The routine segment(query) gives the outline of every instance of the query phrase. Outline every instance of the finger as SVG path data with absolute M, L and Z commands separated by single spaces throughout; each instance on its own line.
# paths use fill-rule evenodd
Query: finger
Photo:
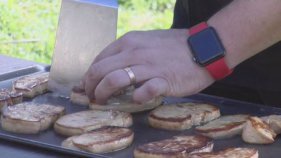
M 81 82 L 80 83 L 81 87 L 85 87 L 83 88 L 86 89 L 86 85 L 86 81 L 90 74 L 95 73 L 91 71 L 91 70 L 94 64 L 98 63 L 100 61 L 106 57 L 108 57 L 115 54 L 118 54 L 121 50 L 119 43 L 119 42 L 116 41 L 114 42 L 106 47 L 106 48 L 101 51 L 99 55 L 97 55 L 93 62 L 91 64 L 89 68 L 82 78 Z M 87 88 L 88 89 L 93 89 L 91 88 Z M 89 86 L 89 82 L 88 80 L 88 84 Z
M 126 56 L 125 56 L 122 54 L 118 54 L 104 59 L 98 62 L 91 65 L 86 74 L 85 77 L 84 81 L 85 85 L 84 85 L 86 93 L 87 93 L 89 97 L 93 99 L 94 97 L 94 91 L 99 82 L 100 82 L 105 75 L 117 69 L 124 68 L 122 67 L 126 67 L 131 63 L 126 64 L 126 62 L 121 62 L 122 59 L 126 60 Z
M 151 100 L 152 99 L 161 95 L 163 95 L 167 94 L 169 88 L 168 86 L 168 82 L 162 78 L 153 78 L 147 81 L 140 87 L 135 90 L 133 94 L 133 100 L 136 102 L 140 103 L 144 103 Z
M 115 92 L 120 90 L 130 85 L 131 83 L 131 81 L 126 71 L 122 69 L 120 69 L 115 71 L 114 71 L 105 76 L 102 80 L 97 86 L 95 90 L 94 97 L 95 95 L 96 102 L 101 104 L 105 103 L 108 98 Z M 136 78 L 136 82 L 142 82 L 149 79 L 154 77 L 156 73 L 155 73 L 152 71 L 148 71 L 149 67 L 148 69 L 147 66 L 138 65 L 131 67 L 131 68 Z M 90 94 L 91 96 L 94 94 Z
M 133 58 L 132 51 L 137 51 L 135 50 L 128 50 L 128 51 L 118 54 L 112 56 L 104 59 L 90 66 L 90 67 L 86 74 L 85 79 L 85 90 L 87 94 L 92 94 L 88 96 L 91 98 L 95 97 L 94 96 L 93 93 L 92 93 L 98 84 L 105 76 L 106 75 L 113 71 L 120 69 L 122 69 L 131 65 L 134 65 L 140 63 L 141 58 Z

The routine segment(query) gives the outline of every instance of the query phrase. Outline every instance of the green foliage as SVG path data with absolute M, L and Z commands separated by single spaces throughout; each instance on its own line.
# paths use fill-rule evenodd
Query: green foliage
M 3 54 L 7 54 L 7 55 L 31 60 L 46 63 L 50 63 L 53 48 L 55 40 L 55 34 L 59 10 L 60 1 L 45 0 L 43 1 L 35 0 L 0 0 L 0 53 Z M 28 42 L 29 39 L 35 42 Z
M 173 12 L 173 8 L 175 1 L 176 0 L 119 0 L 119 4 L 120 4 L 119 8 L 118 27 L 118 31 L 117 36 L 119 37 L 125 33 L 132 30 L 141 30 L 162 29 L 166 29 L 170 27 L 172 23 Z
M 44 63 L 50 63 L 52 56 L 55 40 L 55 36 L 59 13 L 60 5 L 60 0 L 0 0 L 0 53 L 8 55 Z M 117 37 L 121 36 L 125 33 L 132 30 L 166 29 L 170 27 L 172 20 L 172 13 L 175 0 L 119 0 L 118 34 Z

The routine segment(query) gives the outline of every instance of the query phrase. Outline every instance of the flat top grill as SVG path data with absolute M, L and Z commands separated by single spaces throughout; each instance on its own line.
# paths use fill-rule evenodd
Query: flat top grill
M 133 114 L 134 124 L 131 128 L 134 132 L 135 136 L 133 144 L 126 149 L 106 154 L 94 154 L 86 152 L 78 151 L 63 148 L 59 145 L 67 137 L 65 137 L 54 132 L 52 128 L 38 134 L 33 135 L 21 134 L 16 134 L 4 131 L 0 127 L 0 139 L 7 140 L 23 144 L 27 144 L 45 149 L 52 150 L 78 156 L 93 157 L 101 157 L 108 158 L 113 157 L 118 158 L 133 157 L 133 151 L 136 146 L 153 141 L 169 138 L 176 135 L 189 135 L 196 134 L 193 129 L 194 128 L 182 131 L 171 131 L 156 129 L 149 126 L 147 119 L 148 112 L 143 112 L 139 113 Z M 281 114 L 281 109 L 277 108 L 254 104 L 218 97 L 201 94 L 196 95 L 185 98 L 165 98 L 164 102 L 165 104 L 200 101 L 211 103 L 219 107 L 222 115 L 235 114 L 249 114 L 257 116 L 261 116 L 273 114 Z M 242 141 L 241 136 L 236 136 L 232 138 L 219 140 L 214 140 L 214 151 L 230 147 L 249 147 L 258 149 L 261 158 L 278 158 L 281 154 L 281 138 L 278 136 L 273 144 L 267 145 L 257 145 L 247 144 Z M 26 99 L 23 101 L 30 101 L 40 103 L 49 103 L 55 105 L 63 105 L 66 109 L 66 114 L 89 109 L 87 106 L 77 105 L 70 102 L 69 99 L 56 96 L 52 93 L 47 93 L 31 99 Z M 0 88 L 7 88 L 11 86 L 12 81 L 23 75 L 38 72 L 45 72 L 48 68 L 41 66 L 35 66 L 35 68 L 26 69 L 22 69 L 12 72 L 4 73 L 0 74 L 0 78 L 7 78 L 4 80 L 0 80 Z

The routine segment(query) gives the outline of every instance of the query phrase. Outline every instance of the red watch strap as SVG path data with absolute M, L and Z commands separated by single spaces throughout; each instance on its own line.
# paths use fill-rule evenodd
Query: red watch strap
M 190 36 L 195 34 L 207 28 L 208 28 L 208 24 L 206 22 L 202 22 L 194 26 L 189 29 L 189 34 Z
M 230 69 L 229 68 L 225 62 L 224 57 L 222 57 L 222 58 L 213 62 L 206 66 L 206 68 L 210 74 L 215 80 L 219 80 L 222 79 L 232 73 L 232 70 Z M 201 31 L 207 28 L 208 28 L 208 24 L 206 22 L 202 22 L 194 26 L 189 29 L 189 34 L 190 36 L 200 32 Z
M 211 75 L 214 79 L 218 80 L 222 79 L 232 73 L 232 70 L 228 68 L 228 67 L 225 62 L 224 57 L 206 66 L 206 68 Z

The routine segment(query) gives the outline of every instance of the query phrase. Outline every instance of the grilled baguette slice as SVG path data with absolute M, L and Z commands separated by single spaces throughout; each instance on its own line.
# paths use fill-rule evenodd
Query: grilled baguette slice
M 247 120 L 250 116 L 248 115 L 226 115 L 228 116 L 223 116 L 206 124 L 205 125 L 196 127 L 196 131 L 203 135 L 208 137 L 217 139 L 228 138 L 242 133 L 242 130 Z
M 64 107 L 45 104 L 41 104 L 30 102 L 25 102 L 23 103 L 18 104 L 11 106 L 4 106 L 2 110 L 1 123 L 2 127 L 4 130 L 16 133 L 33 134 L 38 133 L 41 131 L 45 130 L 51 126 L 59 117 L 63 115 L 65 110 Z
M 186 158 L 258 158 L 258 151 L 256 149 L 250 148 L 227 148 L 229 149 L 222 150 L 222 151 L 206 153 L 199 153 L 193 154 Z
M 181 108 L 178 108 L 176 104 L 175 106 L 162 106 L 154 110 L 150 113 L 148 117 L 149 125 L 155 128 L 165 129 L 170 130 L 181 130 L 188 129 L 192 127 L 191 113 L 186 111 Z
M 262 120 L 268 124 L 269 124 L 270 128 L 274 129 L 273 130 L 276 134 L 280 134 L 281 132 L 281 115 L 271 115 L 267 116 L 261 117 Z
M 22 97 L 23 99 L 22 93 L 7 89 L 3 88 L 5 89 L 0 89 L 0 108 L 1 110 L 3 106 L 6 105 L 12 105 L 17 104 L 22 102 Z
M 250 117 L 246 123 L 245 127 L 243 128 L 242 137 L 245 142 L 255 144 L 269 144 L 274 142 L 274 138 L 276 137 L 276 133 L 271 129 L 267 123 L 263 122 L 260 118 L 256 117 Z
M 106 127 L 104 128 L 99 129 L 81 135 L 75 136 L 73 136 L 67 139 L 68 142 L 63 142 L 63 144 L 66 148 L 77 149 L 86 151 L 94 153 L 106 153 L 123 149 L 127 147 L 133 142 L 134 134 L 131 130 L 127 128 L 115 127 Z
M 149 123 L 152 127 L 170 130 L 182 130 L 190 128 L 193 125 L 198 125 L 202 123 L 205 123 L 214 119 L 220 116 L 220 112 L 218 108 L 212 105 L 200 103 L 181 103 L 183 104 L 179 104 L 162 106 L 154 110 L 149 114 L 148 119 Z
M 23 93 L 24 98 L 25 97 L 32 98 L 38 95 L 42 94 L 47 91 L 47 84 L 49 76 L 49 72 L 44 72 L 46 73 L 43 73 L 32 75 L 25 76 L 20 78 L 13 82 L 13 88 L 15 91 Z
M 97 110 L 115 110 L 132 113 L 140 112 L 150 110 L 155 108 L 162 104 L 162 97 L 157 97 L 147 102 L 142 104 L 138 104 L 134 102 L 130 99 L 128 100 L 124 97 L 113 97 L 108 100 L 107 105 L 104 105 L 96 104 L 94 101 L 89 104 L 90 109 Z
M 98 104 L 93 100 L 90 102 L 89 98 L 86 95 L 85 90 L 77 86 L 74 86 L 71 93 L 70 100 L 74 103 L 76 103 L 82 105 L 89 105 L 90 109 L 97 110 L 115 110 L 125 112 L 129 112 L 131 113 L 144 111 L 152 109 L 158 106 L 162 103 L 162 97 L 157 97 L 145 103 L 141 104 L 136 104 L 132 99 L 132 93 L 134 89 L 135 88 L 131 86 L 126 89 L 127 90 L 120 91 L 110 98 L 107 102 L 106 106 Z
M 149 110 L 153 109 L 160 105 L 161 105 L 163 99 L 161 96 L 154 98 L 146 103 L 140 104 L 135 103 L 132 98 L 132 93 L 134 88 L 129 87 L 129 88 L 124 91 L 120 92 L 122 94 L 112 96 L 107 102 L 107 104 L 106 106 L 97 104 L 93 101 L 89 104 L 90 109 L 97 110 L 116 110 L 120 111 L 133 113 L 138 112 Z
M 137 158 L 186 158 L 189 154 L 203 152 L 211 152 L 213 148 L 213 142 L 209 138 L 202 136 L 175 136 L 170 139 L 167 139 L 153 142 L 138 146 L 134 151 L 134 157 Z
M 109 111 L 93 110 L 90 110 L 86 111 L 78 112 L 66 115 L 57 120 L 54 126 L 55 131 L 63 135 L 69 136 L 76 135 L 84 133 L 106 126 L 128 127 L 132 125 L 132 117 L 129 113 L 107 110 Z

